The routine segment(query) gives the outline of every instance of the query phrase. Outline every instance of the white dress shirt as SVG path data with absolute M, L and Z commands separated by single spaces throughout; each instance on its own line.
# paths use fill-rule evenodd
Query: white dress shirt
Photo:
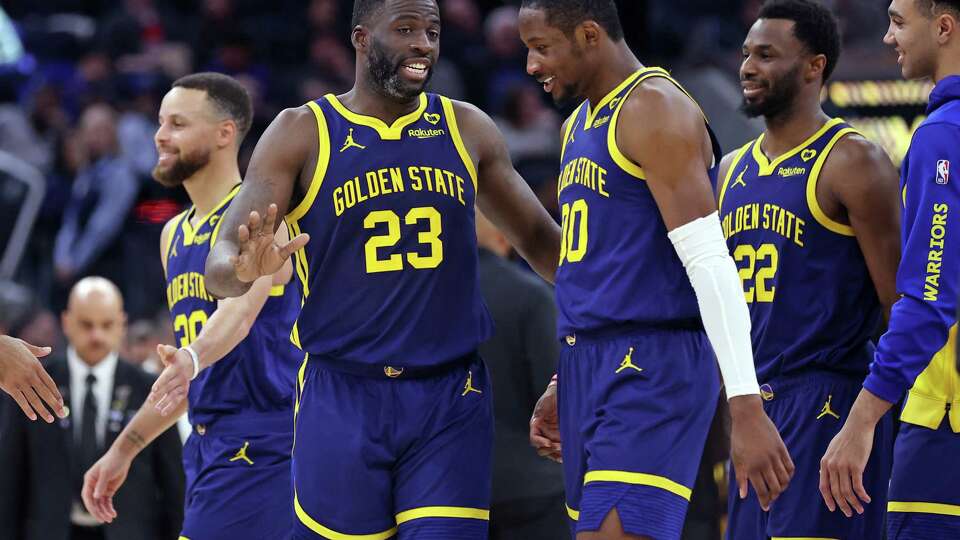
M 86 378 L 90 372 L 97 378 L 92 390 L 96 401 L 97 417 L 95 424 L 98 443 L 102 448 L 104 444 L 105 434 L 108 418 L 108 413 L 113 392 L 115 373 L 119 356 L 115 353 L 110 354 L 92 368 L 80 359 L 74 348 L 70 347 L 67 351 L 67 358 L 70 375 L 70 405 L 74 440 L 79 440 L 81 433 L 86 392 Z

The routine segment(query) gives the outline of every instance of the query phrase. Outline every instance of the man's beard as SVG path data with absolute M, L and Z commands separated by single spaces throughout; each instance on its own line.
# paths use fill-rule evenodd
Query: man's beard
M 180 186 L 183 182 L 191 177 L 210 162 L 211 150 L 200 150 L 190 154 L 183 154 L 176 158 L 175 162 L 168 168 L 162 169 L 158 163 L 152 171 L 153 178 L 162 185 L 169 188 L 174 188 Z
M 800 83 L 798 78 L 801 67 L 799 64 L 781 77 L 770 81 L 766 96 L 755 103 L 751 103 L 744 97 L 739 110 L 751 118 L 761 116 L 772 119 L 790 108 L 795 97 L 799 92 Z
M 375 86 L 380 89 L 386 96 L 400 100 L 410 100 L 422 93 L 433 74 L 433 67 L 429 68 L 427 77 L 422 84 L 418 86 L 402 79 L 399 73 L 402 64 L 402 60 L 394 62 L 388 57 L 388 52 L 378 41 L 374 39 L 371 46 L 371 50 L 368 61 L 368 68 L 370 77 Z

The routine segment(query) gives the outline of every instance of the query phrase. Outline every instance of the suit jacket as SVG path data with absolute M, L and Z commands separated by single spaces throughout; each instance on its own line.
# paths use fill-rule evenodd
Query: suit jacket
M 0 540 L 70 540 L 70 515 L 72 503 L 79 495 L 74 484 L 73 433 L 72 415 L 48 425 L 42 419 L 31 423 L 9 396 L 4 395 L 0 407 Z M 140 452 L 133 462 L 125 482 L 113 498 L 118 517 L 105 528 L 107 540 L 169 540 L 177 538 L 182 525 L 184 497 L 184 477 L 181 460 L 182 446 L 177 429 L 168 430 Z M 117 364 L 102 453 L 108 449 L 148 396 L 153 379 L 139 368 L 121 359 Z M 59 388 L 66 403 L 70 403 L 70 377 L 66 358 L 48 361 L 45 367 Z
M 488 367 L 494 391 L 494 414 L 495 418 L 492 503 L 496 505 L 520 500 L 563 494 L 562 470 L 559 465 L 537 455 L 529 443 L 529 419 L 534 407 L 556 370 L 560 346 L 556 328 L 556 309 L 552 288 L 535 275 L 484 249 L 479 250 L 479 278 L 481 291 L 495 324 L 496 334 L 478 349 Z

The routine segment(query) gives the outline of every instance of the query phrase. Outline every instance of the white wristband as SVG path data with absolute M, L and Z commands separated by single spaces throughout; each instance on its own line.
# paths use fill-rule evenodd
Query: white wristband
M 190 380 L 194 380 L 197 376 L 200 370 L 199 357 L 195 350 L 193 350 L 191 346 L 187 346 L 180 349 L 186 351 L 190 355 L 193 362 L 193 374 Z

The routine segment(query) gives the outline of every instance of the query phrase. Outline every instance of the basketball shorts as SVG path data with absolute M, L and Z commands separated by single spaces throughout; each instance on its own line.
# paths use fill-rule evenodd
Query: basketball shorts
M 894 448 L 894 466 L 890 486 L 888 509 L 888 540 L 955 540 L 960 538 L 960 434 L 952 432 L 946 417 L 938 430 L 902 423 Z
M 241 413 L 221 417 L 208 424 L 196 424 L 184 447 L 183 458 L 186 481 L 184 522 L 180 538 L 191 540 L 290 539 L 293 515 L 290 453 L 293 440 L 293 419 L 292 410 L 273 413 Z
M 762 510 L 755 492 L 752 487 L 746 499 L 739 498 L 734 471 L 730 472 L 728 527 L 727 538 L 731 540 L 754 540 L 812 538 L 827 540 L 859 540 L 883 538 L 884 516 L 886 510 L 887 490 L 892 463 L 893 433 L 892 415 L 887 413 L 877 425 L 872 452 L 864 472 L 863 484 L 872 501 L 864 506 L 865 512 L 848 518 L 838 509 L 833 513 L 826 507 L 819 490 L 820 461 L 833 438 L 839 431 L 862 387 L 862 379 L 821 371 L 775 379 L 761 386 L 765 410 L 778 429 L 795 465 L 795 471 L 788 487 L 771 506 L 769 513 Z
M 567 507 L 573 533 L 598 530 L 605 517 L 615 508 L 625 532 L 661 540 L 679 539 L 704 446 L 718 400 L 720 380 L 715 358 L 704 332 L 695 330 L 639 330 L 612 333 L 568 336 L 562 346 L 558 375 L 558 397 Z
M 487 539 L 490 501 L 493 423 L 491 390 L 486 368 L 477 355 L 470 355 L 468 360 L 440 374 L 417 378 L 387 367 L 366 375 L 342 372 L 310 356 L 300 374 L 293 459 L 295 523 L 294 539 L 367 540 L 401 539 L 406 540 L 476 540 Z

